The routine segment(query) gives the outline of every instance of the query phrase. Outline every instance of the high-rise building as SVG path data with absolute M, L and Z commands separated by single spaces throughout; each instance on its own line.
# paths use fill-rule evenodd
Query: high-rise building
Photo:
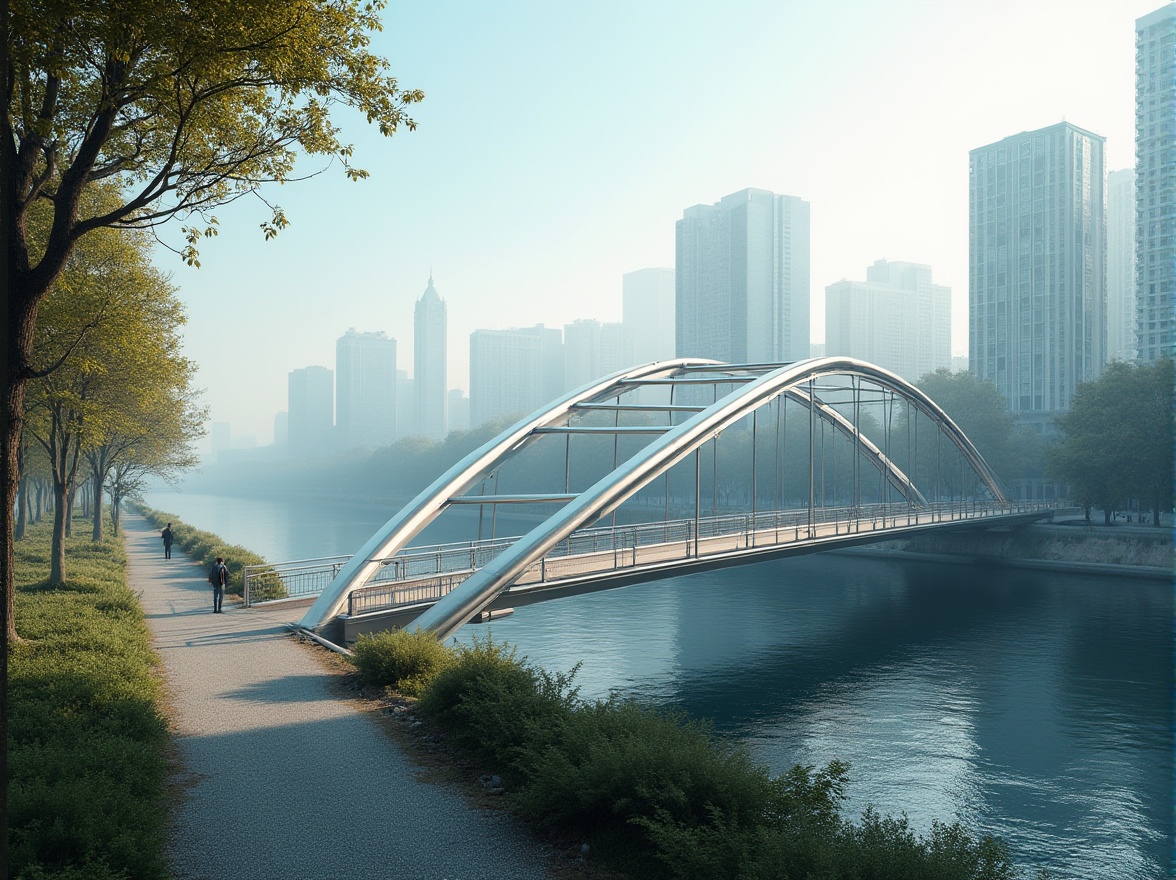
M 1104 138 L 1065 122 L 1038 130 L 1024 132 L 971 151 L 969 191 L 969 364 L 974 375 L 994 383 L 1018 421 L 1051 432 L 1053 416 L 1068 409 L 1077 385 L 1099 376 L 1106 361 Z
M 526 414 L 559 397 L 564 391 L 564 373 L 562 331 L 537 325 L 531 328 L 499 330 L 476 330 L 470 336 L 470 427 L 477 427 L 490 421 Z
M 294 370 L 289 374 L 288 387 L 288 443 L 290 454 L 296 457 L 310 457 L 328 454 L 333 450 L 334 382 L 333 370 L 320 366 L 310 366 Z
M 1135 261 L 1135 173 L 1133 168 L 1109 172 L 1107 179 L 1107 359 L 1129 361 L 1135 357 L 1136 332 Z
M 1147 362 L 1176 354 L 1176 3 L 1170 3 L 1136 20 L 1136 265 L 1137 349 L 1140 360 Z
M 416 433 L 434 439 L 442 439 L 447 431 L 447 307 L 435 289 L 431 273 L 427 287 L 415 306 L 414 323 L 414 386 Z
M 589 319 L 581 319 L 565 326 L 563 338 L 565 374 L 565 385 L 568 390 L 576 388 L 633 364 L 632 349 L 622 324 L 614 323 L 602 323 Z
M 448 425 L 450 431 L 463 431 L 470 429 L 470 400 L 461 389 L 449 389 L 448 394 Z
M 722 198 L 717 204 L 688 207 L 676 225 L 676 352 L 678 356 L 708 357 L 732 363 L 793 361 L 809 356 L 809 202 L 759 189 L 747 189 Z
M 397 412 L 401 417 L 397 419 L 396 432 L 397 439 L 418 434 L 415 410 L 415 380 L 409 375 L 407 370 L 397 369 L 396 374 L 396 392 Z
M 950 326 L 950 288 L 932 283 L 932 267 L 922 264 L 879 260 L 867 269 L 866 282 L 843 280 L 826 287 L 826 311 L 825 350 L 828 355 L 854 357 L 888 369 L 911 381 L 940 368 L 949 368 L 951 364 Z
M 396 436 L 396 400 L 395 395 L 396 341 L 382 332 L 359 333 L 352 328 L 336 341 L 336 435 L 341 448 L 374 448 L 390 445 Z
M 623 324 L 632 347 L 632 365 L 671 359 L 675 356 L 675 274 L 672 268 L 647 268 L 623 274 Z

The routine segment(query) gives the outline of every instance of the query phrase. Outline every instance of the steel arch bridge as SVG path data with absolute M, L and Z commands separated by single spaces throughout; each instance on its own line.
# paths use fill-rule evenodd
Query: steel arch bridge
M 391 519 L 342 567 L 300 621 L 303 629 L 322 629 L 343 615 L 353 616 L 371 608 L 399 607 L 416 615 L 413 625 L 445 638 L 492 606 L 508 590 L 576 589 L 594 581 L 616 585 L 838 545 L 890 539 L 914 531 L 1018 514 L 997 477 L 962 431 L 933 400 L 900 376 L 863 361 L 842 357 L 822 357 L 781 364 L 731 364 L 690 358 L 652 363 L 616 373 L 577 389 L 513 425 L 453 466 Z M 417 549 L 408 544 L 446 510 L 472 504 L 480 506 L 518 505 L 558 509 L 521 538 Z M 782 462 L 780 419 L 789 404 L 807 417 L 808 504 L 783 510 L 760 507 L 762 475 L 757 473 L 764 424 L 775 414 L 773 461 Z M 719 517 L 701 517 L 701 449 L 727 430 L 746 430 L 750 421 L 750 511 Z M 488 478 L 534 443 L 556 434 L 565 438 L 564 491 L 484 495 Z M 613 439 L 613 468 L 581 492 L 569 490 L 570 436 L 594 434 Z M 825 427 L 852 448 L 848 504 L 827 507 Z M 621 527 L 615 521 L 617 508 L 664 475 L 666 486 L 665 519 Z M 670 520 L 670 469 L 694 455 L 694 517 Z M 892 429 L 895 403 L 902 407 L 907 438 L 905 467 L 899 468 Z M 943 502 L 944 444 L 961 470 L 949 502 Z M 863 466 L 868 463 L 877 474 L 880 488 L 876 503 L 863 503 Z M 926 446 L 918 452 L 919 418 L 934 434 L 934 470 Z M 621 461 L 617 453 L 621 436 L 645 438 L 639 449 Z M 664 415 L 666 424 L 621 424 L 622 418 L 648 418 Z M 615 522 L 608 529 L 589 528 L 612 513 Z M 865 423 L 882 438 L 866 437 Z M 910 442 L 912 422 L 916 426 L 913 454 Z M 923 471 L 918 487 L 911 468 Z M 613 424 L 583 424 L 604 418 Z M 970 472 L 971 498 L 964 490 Z M 821 500 L 817 504 L 819 459 Z

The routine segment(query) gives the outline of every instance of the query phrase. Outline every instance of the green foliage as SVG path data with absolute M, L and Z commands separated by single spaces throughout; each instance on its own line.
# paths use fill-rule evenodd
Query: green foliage
M 488 639 L 457 648 L 456 661 L 440 673 L 422 696 L 420 708 L 449 731 L 455 744 L 472 755 L 479 762 L 492 765 L 511 776 L 516 778 L 527 754 L 542 748 L 557 736 L 576 700 L 576 691 L 570 686 L 574 673 L 552 675 L 517 658 L 514 649 Z
M 928 836 L 916 835 L 904 818 L 882 818 L 868 811 L 858 825 L 840 815 L 848 782 L 848 767 L 837 761 L 820 770 L 799 765 L 777 778 L 753 762 L 746 749 L 716 739 L 707 725 L 648 709 L 631 700 L 614 698 L 590 703 L 579 700 L 571 674 L 551 675 L 518 658 L 513 648 L 487 640 L 457 649 L 457 658 L 422 688 L 419 709 L 447 731 L 451 742 L 483 766 L 504 775 L 513 807 L 536 827 L 591 841 L 595 852 L 608 863 L 631 874 L 685 880 L 819 878 L 855 880 L 1009 880 L 1016 877 L 1005 846 L 991 837 L 976 838 L 958 825 L 934 824 Z
M 158 511 L 141 504 L 135 504 L 134 509 L 156 528 L 161 530 L 167 523 L 171 523 L 176 545 L 191 559 L 210 569 L 218 556 L 222 557 L 229 574 L 229 584 L 227 592 L 237 595 L 242 595 L 244 583 L 243 568 L 248 565 L 262 565 L 266 563 L 266 559 L 239 545 L 227 544 L 218 535 L 187 525 L 171 514 Z M 262 601 L 262 595 L 266 599 L 283 598 L 288 594 L 274 572 L 262 569 L 261 596 L 251 590 L 251 600 Z
M 18 576 L 16 600 L 24 642 L 14 647 L 10 660 L 9 772 L 10 788 L 9 836 L 11 877 L 85 880 L 132 877 L 149 879 L 169 876 L 163 851 L 166 837 L 164 800 L 166 723 L 159 710 L 160 693 L 147 628 L 139 605 L 126 585 L 125 562 L 120 542 L 71 539 L 72 576 L 58 588 L 48 585 L 49 524 L 32 525 L 15 553 Z
M 1055 420 L 1063 438 L 1049 458 L 1050 469 L 1057 477 L 1069 483 L 1076 501 L 1108 511 L 1120 509 L 1132 498 L 1156 514 L 1173 506 L 1173 361 L 1166 359 L 1147 365 L 1132 365 L 1113 361 L 1099 379 L 1079 385 L 1069 411 Z
M 455 652 L 443 645 L 431 632 L 420 630 L 393 630 L 371 635 L 362 635 L 353 647 L 351 659 L 367 683 L 389 686 L 406 695 L 419 696 L 424 693 L 438 675 L 456 660 Z
M 990 382 L 981 380 L 969 371 L 955 372 L 942 368 L 920 378 L 915 384 L 944 410 L 973 443 L 989 465 L 1006 484 L 1019 479 L 1039 476 L 1043 473 L 1045 449 L 1043 439 L 1031 432 L 1017 430 L 1007 406 L 996 387 Z

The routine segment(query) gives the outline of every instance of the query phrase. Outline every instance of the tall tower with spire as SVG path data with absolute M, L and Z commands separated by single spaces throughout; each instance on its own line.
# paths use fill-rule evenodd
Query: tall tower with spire
M 435 289 L 431 270 L 427 287 L 415 305 L 414 370 L 416 433 L 434 439 L 443 439 L 447 431 L 447 307 Z

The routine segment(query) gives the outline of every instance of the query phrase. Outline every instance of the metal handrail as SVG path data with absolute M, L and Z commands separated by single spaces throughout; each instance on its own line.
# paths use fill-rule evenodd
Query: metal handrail
M 640 556 L 658 557 L 657 562 L 682 561 L 730 551 L 722 547 L 712 550 L 706 543 L 734 539 L 738 549 L 762 550 L 828 537 L 828 526 L 833 526 L 832 537 L 870 531 L 886 531 L 900 527 L 1054 509 L 1055 504 L 1046 502 L 1002 502 L 975 499 L 961 502 L 937 502 L 917 509 L 903 503 L 882 503 L 818 508 L 808 508 L 721 514 L 704 517 L 596 527 L 578 530 L 551 548 L 516 581 L 516 586 L 558 582 L 567 576 L 641 566 Z M 434 603 L 519 539 L 491 539 L 405 548 L 393 556 L 369 561 L 382 565 L 378 574 L 368 584 L 349 593 L 346 614 L 353 615 L 407 605 Z M 323 575 L 333 576 L 348 558 L 336 556 L 320 560 L 304 560 L 297 569 L 283 568 L 291 563 L 247 567 L 246 581 L 248 586 L 251 569 L 278 572 L 288 594 L 313 595 L 299 589 L 294 579 L 300 576 L 322 583 Z M 667 548 L 682 546 L 681 554 L 666 556 Z

